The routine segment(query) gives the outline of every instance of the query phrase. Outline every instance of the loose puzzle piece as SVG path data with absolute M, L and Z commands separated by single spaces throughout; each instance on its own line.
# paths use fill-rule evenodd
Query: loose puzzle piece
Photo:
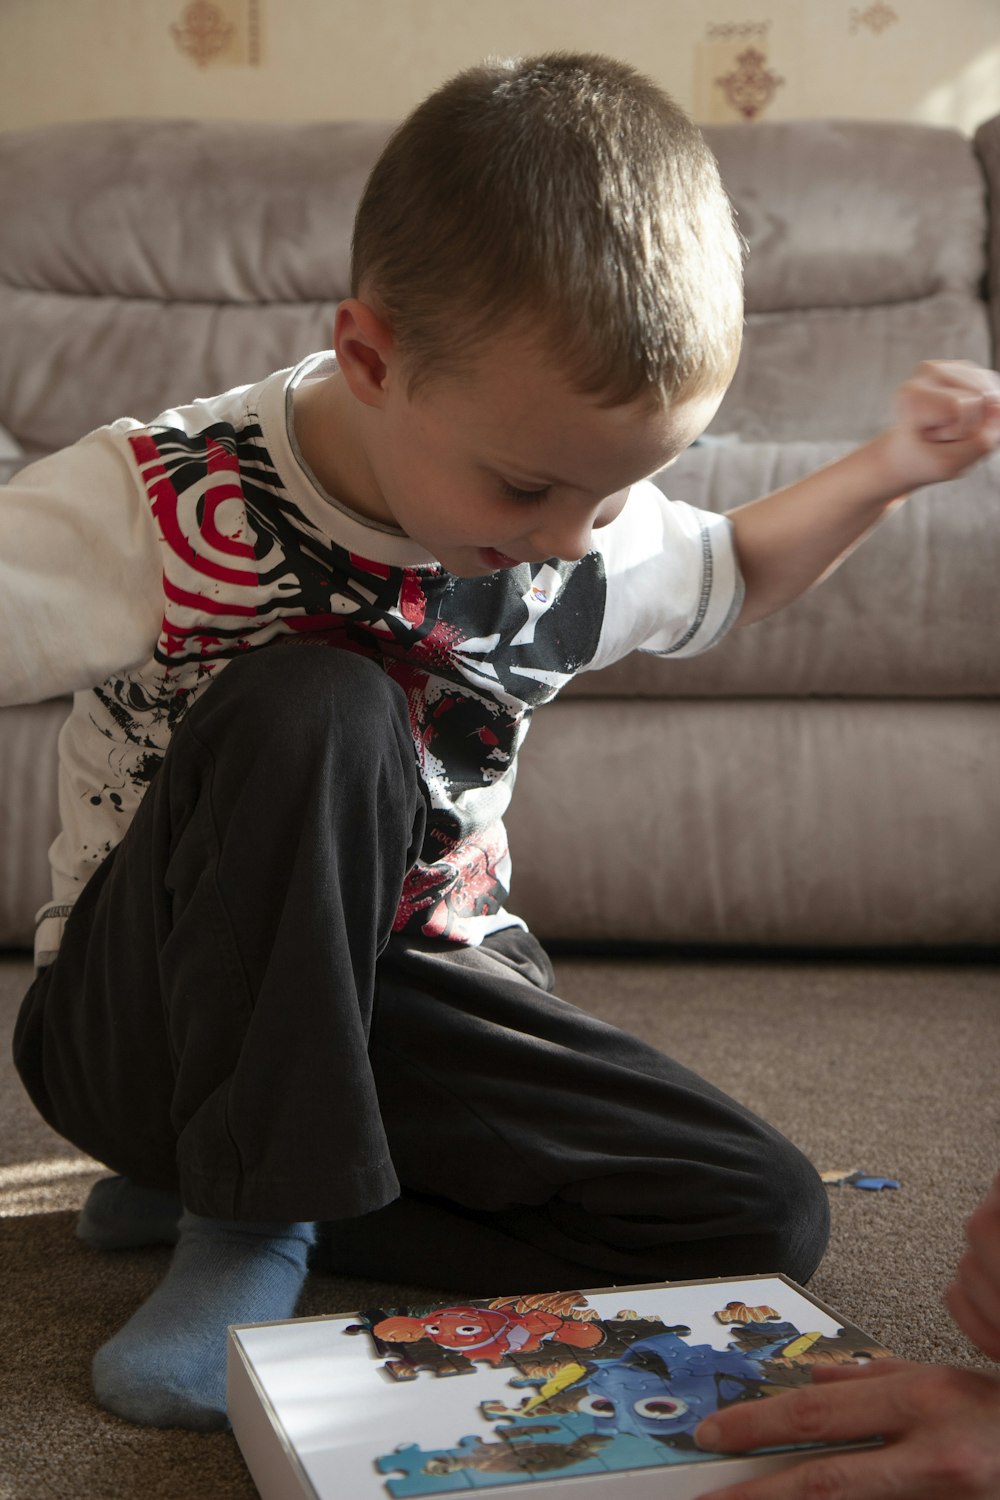
M 877 1191 L 883 1189 L 898 1189 L 902 1184 L 897 1180 L 875 1175 L 870 1175 L 858 1169 L 846 1170 L 832 1170 L 821 1173 L 821 1179 L 827 1186 L 842 1186 L 846 1185 L 869 1191 Z

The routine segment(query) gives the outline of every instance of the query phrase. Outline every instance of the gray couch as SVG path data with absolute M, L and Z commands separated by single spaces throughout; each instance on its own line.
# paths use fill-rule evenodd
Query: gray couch
M 1000 458 L 961 480 L 923 493 L 890 520 L 833 579 L 775 619 L 734 634 L 705 658 L 670 664 L 640 657 L 576 682 L 531 728 L 509 823 L 516 867 L 511 903 L 545 939 L 808 947 L 993 946 L 1000 935 Z M 118 120 L 0 135 L 0 456 L 9 471 L 121 414 L 149 417 L 168 405 L 254 379 L 328 343 L 336 301 L 346 294 L 350 220 L 364 177 L 389 127 L 364 123 L 287 125 Z M 970 141 L 955 132 L 911 124 L 808 122 L 708 129 L 749 245 L 747 340 L 737 378 L 705 441 L 661 478 L 671 496 L 724 511 L 824 462 L 886 421 L 891 391 L 921 357 L 995 361 L 1000 335 L 1000 117 Z M 0 947 L 29 944 L 34 911 L 48 895 L 45 850 L 56 828 L 55 739 L 66 705 L 52 702 L 0 710 Z

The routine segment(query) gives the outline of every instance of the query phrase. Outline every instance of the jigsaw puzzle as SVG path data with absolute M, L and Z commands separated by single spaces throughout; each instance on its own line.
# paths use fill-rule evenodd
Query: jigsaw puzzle
M 286 1472 L 282 1488 L 262 1489 L 265 1500 L 340 1500 L 393 1500 L 531 1485 L 533 1495 L 569 1500 L 578 1478 L 588 1500 L 617 1494 L 623 1474 L 631 1474 L 636 1497 L 691 1497 L 717 1484 L 701 1466 L 723 1463 L 727 1480 L 753 1477 L 761 1458 L 722 1459 L 696 1448 L 693 1433 L 704 1416 L 737 1402 L 758 1401 L 808 1380 L 812 1364 L 887 1357 L 888 1351 L 781 1276 L 370 1308 L 346 1318 L 313 1318 L 232 1330 L 230 1415 L 255 1480 Z M 789 1456 L 768 1454 L 763 1462 L 787 1466 Z
M 476 1360 L 520 1371 L 509 1383 L 513 1387 L 536 1386 L 537 1390 L 514 1406 L 494 1398 L 480 1403 L 479 1413 L 485 1423 L 493 1423 L 492 1440 L 480 1434 L 462 1436 L 451 1448 L 423 1450 L 417 1442 L 405 1442 L 375 1461 L 394 1500 L 455 1491 L 460 1480 L 473 1489 L 521 1483 L 538 1474 L 611 1472 L 704 1459 L 692 1436 L 699 1422 L 711 1412 L 807 1380 L 809 1364 L 886 1353 L 857 1330 L 840 1329 L 834 1337 L 797 1328 L 772 1307 L 732 1302 L 714 1312 L 718 1322 L 730 1330 L 728 1345 L 688 1342 L 691 1329 L 625 1310 L 606 1320 L 578 1292 L 557 1316 L 539 1299 L 521 1298 L 515 1310 L 503 1303 L 471 1303 L 419 1312 L 399 1309 L 363 1317 L 378 1353 L 431 1343 L 436 1353 L 387 1358 L 385 1368 L 394 1378 L 414 1378 L 420 1368 L 441 1376 L 459 1351 L 469 1370 Z

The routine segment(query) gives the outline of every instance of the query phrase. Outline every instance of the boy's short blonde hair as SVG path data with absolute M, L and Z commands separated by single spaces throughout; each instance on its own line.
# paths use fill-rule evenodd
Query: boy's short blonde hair
M 539 335 L 539 349 L 580 390 L 611 406 L 648 396 L 661 404 L 725 388 L 739 355 L 743 319 L 741 246 L 714 158 L 694 124 L 657 86 L 625 64 L 598 56 L 557 53 L 520 60 L 492 60 L 458 75 L 429 97 L 396 129 L 371 173 L 355 221 L 352 266 L 353 294 L 369 298 L 388 322 L 408 368 L 410 391 L 442 375 L 460 374 L 500 329 L 522 328 Z

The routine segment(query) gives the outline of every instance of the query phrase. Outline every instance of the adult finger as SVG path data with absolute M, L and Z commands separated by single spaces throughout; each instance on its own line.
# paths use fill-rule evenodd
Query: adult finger
M 956 1321 L 983 1351 L 1000 1358 L 1000 1226 L 1000 1175 L 964 1227 L 968 1248 L 958 1264 L 954 1283 L 946 1295 L 946 1304 Z
M 820 1500 L 902 1500 L 917 1500 L 924 1492 L 917 1474 L 910 1485 L 907 1475 L 908 1461 L 895 1450 L 882 1447 L 863 1451 L 843 1452 L 803 1461 L 788 1469 L 718 1489 L 705 1489 L 698 1500 Z
M 885 1357 L 876 1359 L 859 1360 L 855 1363 L 839 1364 L 818 1364 L 811 1367 L 810 1374 L 813 1384 L 831 1384 L 843 1381 L 885 1378 L 890 1375 L 917 1370 L 924 1367 L 915 1362 L 893 1357 Z
M 945 1304 L 954 1321 L 981 1351 L 994 1359 L 1000 1359 L 1000 1325 L 984 1312 L 981 1303 L 974 1300 L 965 1277 L 950 1284 L 944 1295 Z
M 807 1386 L 772 1398 L 739 1403 L 701 1421 L 694 1434 L 697 1446 L 712 1452 L 742 1452 L 765 1447 L 871 1438 L 900 1428 L 906 1422 L 905 1396 L 910 1375 L 906 1371 L 880 1380 L 869 1377 Z
M 966 1222 L 964 1232 L 968 1245 L 978 1258 L 984 1268 L 991 1271 L 996 1282 L 1000 1287 L 1000 1186 L 995 1184 Z

